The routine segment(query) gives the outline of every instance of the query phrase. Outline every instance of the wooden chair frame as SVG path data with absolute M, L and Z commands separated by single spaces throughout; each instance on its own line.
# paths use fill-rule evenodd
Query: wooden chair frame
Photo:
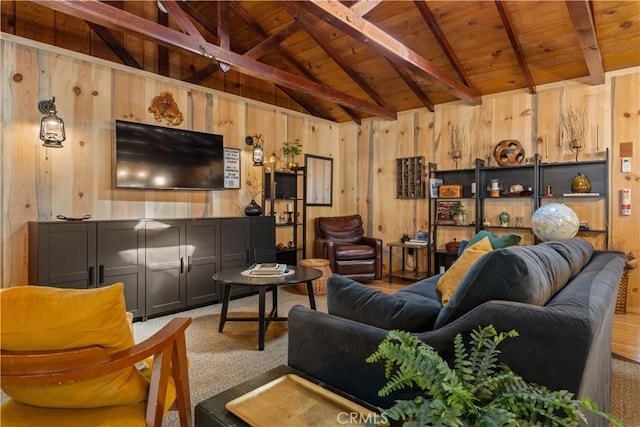
M 150 427 L 161 426 L 165 408 L 165 398 L 170 374 L 174 378 L 177 395 L 175 403 L 169 410 L 175 410 L 179 412 L 180 423 L 182 427 L 192 427 L 191 407 L 185 337 L 185 330 L 191 323 L 191 318 L 174 318 L 152 336 L 126 350 L 110 354 L 104 348 L 97 346 L 49 352 L 28 352 L 0 351 L 1 384 L 8 386 L 28 386 L 57 384 L 102 376 L 129 367 L 150 356 L 154 356 L 146 413 L 146 425 Z

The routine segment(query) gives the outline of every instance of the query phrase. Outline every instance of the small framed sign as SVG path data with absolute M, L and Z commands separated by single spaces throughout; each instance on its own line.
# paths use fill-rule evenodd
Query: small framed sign
M 240 149 L 228 148 L 224 148 L 224 189 L 237 189 L 241 188 L 240 159 Z
M 460 203 L 456 201 L 438 201 L 436 211 L 436 224 L 454 224 L 453 215 L 451 211 L 452 207 Z

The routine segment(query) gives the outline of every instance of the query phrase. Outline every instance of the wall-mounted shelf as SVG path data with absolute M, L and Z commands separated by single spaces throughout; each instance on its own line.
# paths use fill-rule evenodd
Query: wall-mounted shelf
M 399 199 L 414 199 L 425 198 L 425 161 L 423 156 L 415 156 L 417 157 L 400 158 L 396 159 L 396 197 Z

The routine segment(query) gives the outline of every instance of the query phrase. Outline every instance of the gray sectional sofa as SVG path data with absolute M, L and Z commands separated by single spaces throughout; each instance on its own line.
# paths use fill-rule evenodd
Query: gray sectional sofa
M 617 291 L 625 262 L 624 253 L 594 250 L 587 240 L 576 238 L 530 246 L 515 246 L 491 251 L 475 262 L 466 274 L 448 304 L 442 307 L 436 285 L 439 275 L 415 283 L 391 295 L 383 293 L 339 275 L 328 278 L 328 315 L 296 305 L 289 313 L 289 337 L 288 364 L 367 402 L 383 408 L 390 407 L 394 400 L 414 397 L 416 390 L 404 390 L 385 398 L 378 397 L 377 392 L 386 382 L 382 363 L 369 364 L 364 361 L 377 347 L 391 329 L 409 330 L 436 349 L 446 361 L 452 361 L 454 356 L 453 342 L 456 334 L 461 333 L 466 337 L 474 329 L 491 324 L 499 331 L 515 329 L 520 337 L 508 339 L 500 345 L 500 360 L 528 381 L 543 385 L 553 390 L 570 390 L 579 398 L 589 396 L 605 411 L 609 410 L 611 365 L 611 330 Z M 602 425 L 602 419 L 592 418 L 589 424 Z

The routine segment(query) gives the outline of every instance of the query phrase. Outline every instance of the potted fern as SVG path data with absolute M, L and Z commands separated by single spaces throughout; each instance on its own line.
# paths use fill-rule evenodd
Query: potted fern
M 284 142 L 282 150 L 284 156 L 286 156 L 289 160 L 287 165 L 288 169 L 295 171 L 299 167 L 295 159 L 296 156 L 301 154 L 302 145 L 298 139 L 293 140 Z
M 397 400 L 393 407 L 383 410 L 386 419 L 401 421 L 407 426 L 517 426 L 540 425 L 577 426 L 586 421 L 584 411 L 589 411 L 604 417 L 616 426 L 622 426 L 621 422 L 610 415 L 598 410 L 597 405 L 588 398 L 577 401 L 569 391 L 550 391 L 544 387 L 528 383 L 506 366 L 498 365 L 497 358 L 499 351 L 497 347 L 505 338 L 519 336 L 515 330 L 498 333 L 492 325 L 471 332 L 471 349 L 467 350 L 460 334 L 454 340 L 455 358 L 453 367 L 449 366 L 434 349 L 407 332 L 395 330 L 390 332 L 373 354 L 366 359 L 369 364 L 384 359 L 386 378 L 390 381 L 378 392 L 381 397 L 403 388 L 415 386 L 424 391 L 424 395 L 418 396 L 412 400 Z

